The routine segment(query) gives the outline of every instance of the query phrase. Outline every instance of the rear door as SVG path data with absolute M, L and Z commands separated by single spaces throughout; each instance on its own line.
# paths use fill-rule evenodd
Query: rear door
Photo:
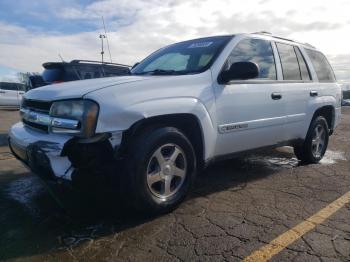
M 335 76 L 331 66 L 324 54 L 316 50 L 312 49 L 305 49 L 306 54 L 309 58 L 317 78 L 317 82 L 314 83 L 314 87 L 312 91 L 309 103 L 310 103 L 309 115 L 310 115 L 321 106 L 330 105 L 334 106 L 335 108 L 336 117 L 335 122 L 337 123 L 339 120 L 341 108 L 341 92 L 339 86 L 336 82 Z M 309 116 L 309 121 L 311 120 L 311 116 Z M 334 97 L 331 99 L 329 98 Z
M 310 92 L 315 86 L 311 79 L 311 75 L 303 54 L 298 46 L 287 43 L 276 42 L 276 45 L 278 52 L 281 65 L 283 81 L 282 90 L 286 113 L 285 138 L 284 140 L 293 140 L 299 138 L 303 138 L 305 128 L 305 124 L 310 96 Z

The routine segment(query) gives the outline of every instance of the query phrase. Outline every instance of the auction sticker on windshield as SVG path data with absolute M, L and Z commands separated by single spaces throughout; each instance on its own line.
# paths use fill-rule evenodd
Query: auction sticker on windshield
M 198 43 L 193 43 L 187 48 L 199 48 L 204 47 L 208 47 L 214 42 L 200 42 Z

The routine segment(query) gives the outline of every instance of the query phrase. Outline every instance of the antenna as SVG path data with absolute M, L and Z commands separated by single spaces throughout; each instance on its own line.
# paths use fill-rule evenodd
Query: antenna
M 104 17 L 102 15 L 102 19 L 104 30 L 104 31 L 106 38 L 107 46 L 109 54 L 111 64 L 113 62 L 112 59 L 110 49 L 109 43 L 107 35 L 107 33 L 105 25 Z

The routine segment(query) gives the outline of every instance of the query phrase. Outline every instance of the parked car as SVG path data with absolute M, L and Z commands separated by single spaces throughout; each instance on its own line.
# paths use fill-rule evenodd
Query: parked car
M 342 106 L 350 106 L 350 99 L 343 99 L 342 102 Z
M 44 70 L 41 76 L 37 75 L 31 76 L 29 81 L 29 85 L 31 89 L 49 84 L 53 84 L 71 81 L 89 79 L 105 77 L 115 76 L 128 75 L 130 70 L 130 66 L 114 63 L 110 63 L 86 60 L 74 60 L 70 62 L 48 62 L 43 64 Z
M 25 93 L 26 89 L 25 85 L 19 83 L 5 82 L 0 82 L 0 106 L 3 107 L 16 107 L 18 108 L 22 99 L 23 94 Z
M 310 45 L 262 33 L 208 37 L 181 42 L 161 49 L 151 54 L 132 69 L 130 76 L 89 80 L 60 84 L 59 88 L 51 86 L 33 90 L 25 94 L 21 110 L 22 121 L 11 127 L 9 142 L 13 154 L 44 179 L 52 181 L 70 181 L 76 186 L 93 181 L 101 182 L 105 179 L 110 182 L 105 184 L 116 186 L 116 180 L 126 201 L 132 206 L 142 211 L 160 213 L 172 210 L 185 198 L 195 178 L 197 171 L 215 161 L 231 157 L 245 151 L 266 147 L 293 146 L 296 157 L 304 163 L 318 163 L 325 154 L 329 137 L 339 123 L 341 111 L 341 87 L 336 83 L 332 68 L 323 54 Z
M 343 95 L 342 106 L 350 106 L 350 90 L 343 90 Z

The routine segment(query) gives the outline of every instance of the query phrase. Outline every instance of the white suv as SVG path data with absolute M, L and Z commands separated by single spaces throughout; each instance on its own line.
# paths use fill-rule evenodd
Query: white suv
M 339 122 L 341 111 L 341 89 L 325 56 L 312 46 L 270 35 L 256 33 L 209 37 L 177 43 L 156 51 L 134 67 L 129 76 L 79 81 L 35 89 L 25 94 L 21 108 L 22 121 L 12 126 L 9 137 L 9 144 L 15 156 L 30 167 L 36 173 L 47 180 L 58 181 L 71 181 L 73 185 L 94 184 L 101 181 L 108 181 L 105 185 L 119 186 L 129 204 L 143 211 L 164 212 L 171 210 L 184 199 L 194 179 L 197 170 L 216 160 L 231 156 L 236 153 L 258 148 L 289 145 L 294 147 L 297 158 L 306 163 L 318 163 L 325 153 L 329 137 Z

